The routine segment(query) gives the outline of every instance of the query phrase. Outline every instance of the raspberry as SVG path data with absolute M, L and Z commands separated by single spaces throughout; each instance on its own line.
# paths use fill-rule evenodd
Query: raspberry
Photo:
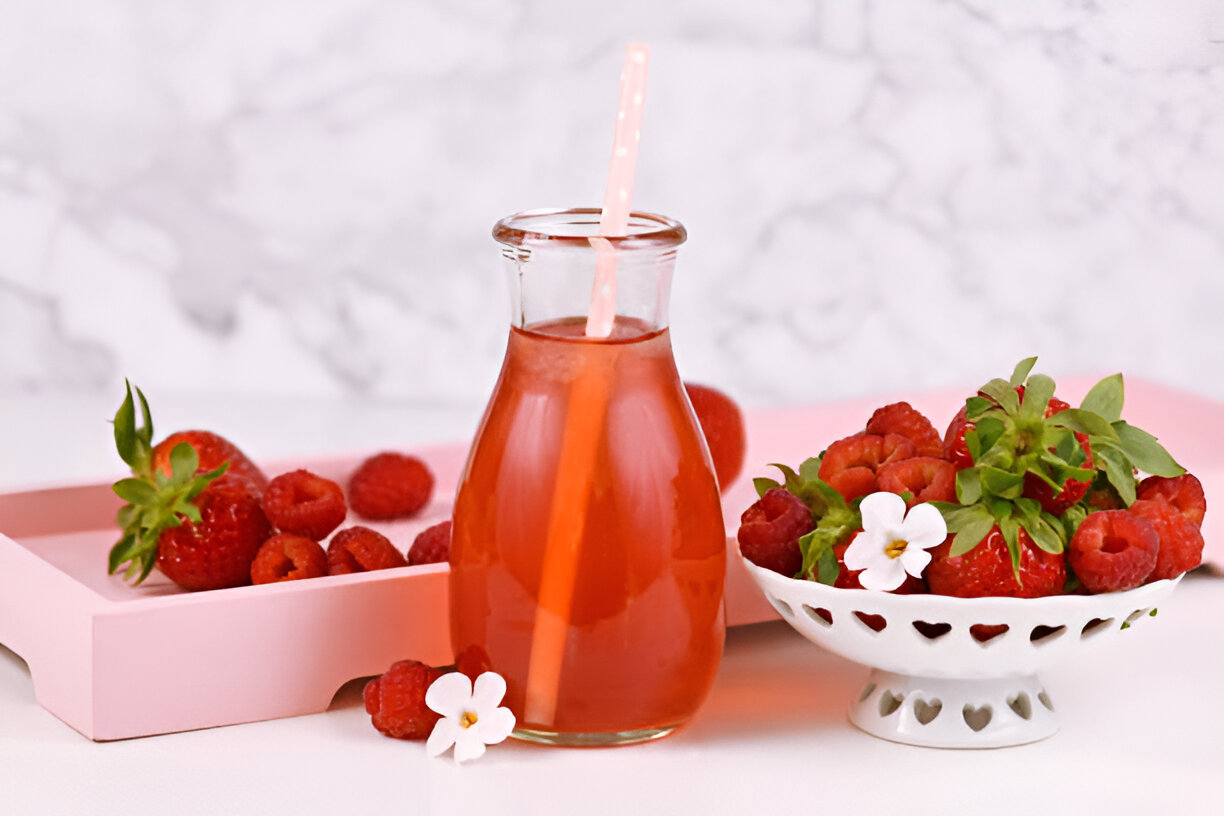
M 406 566 L 406 560 L 385 536 L 367 527 L 355 526 L 342 530 L 334 535 L 327 550 L 328 573 L 333 575 L 376 570 Z
M 1108 510 L 1090 514 L 1079 526 L 1068 547 L 1067 557 L 1073 571 L 1089 592 L 1096 593 L 1128 590 L 1141 585 L 1156 566 L 1160 541 L 1155 526 L 1144 518 L 1123 510 Z
M 799 538 L 814 529 L 810 510 L 800 499 L 783 488 L 775 488 L 768 491 L 742 514 L 741 523 L 737 536 L 743 556 L 757 565 L 790 577 L 796 576 L 802 566 L 802 556 L 797 543 Z
M 1138 499 L 1151 500 L 1163 501 L 1172 505 L 1197 526 L 1201 527 L 1206 512 L 1206 501 L 1201 482 L 1191 474 L 1187 473 L 1180 476 L 1170 478 L 1166 477 L 1153 476 L 1143 480 L 1138 487 Z
M 282 532 L 293 533 L 317 541 L 322 540 L 340 525 L 345 519 L 347 512 L 343 491 L 337 483 L 304 470 L 297 470 L 276 477 L 268 485 L 263 494 L 263 508 L 269 520 Z
M 956 501 L 955 489 L 956 469 L 950 462 L 941 458 L 919 456 L 914 458 L 891 462 L 881 466 L 877 473 L 878 489 L 898 494 L 909 492 L 912 498 L 907 502 L 907 508 L 919 503 L 933 501 Z
M 746 433 L 743 415 L 734 401 L 722 392 L 705 386 L 685 383 L 685 388 L 708 445 L 720 489 L 725 491 L 741 473 L 745 461 L 746 445 Z
M 389 520 L 410 516 L 422 508 L 429 500 L 435 480 L 426 466 L 419 458 L 392 452 L 385 452 L 366 459 L 352 476 L 349 485 L 349 504 L 358 515 L 371 520 Z
M 875 411 L 866 426 L 866 432 L 882 436 L 891 433 L 906 437 L 915 445 L 917 457 L 941 457 L 943 449 L 941 436 L 930 421 L 907 402 L 898 402 L 883 407 Z
M 916 449 L 913 442 L 901 435 L 890 433 L 883 436 L 862 432 L 832 443 L 824 454 L 818 473 L 819 478 L 839 492 L 847 501 L 877 491 L 876 471 L 885 463 L 911 458 L 915 455 Z
M 363 697 L 366 710 L 371 716 L 372 723 L 377 730 L 389 737 L 410 740 L 423 740 L 428 738 L 440 716 L 425 705 L 426 691 L 444 672 L 413 660 L 402 660 L 393 664 L 384 674 L 369 681 L 364 688 Z
M 328 572 L 327 556 L 319 543 L 309 538 L 292 533 L 280 533 L 267 539 L 256 555 L 250 570 L 252 583 L 260 584 L 325 576 Z
M 1174 505 L 1162 501 L 1138 500 L 1131 505 L 1128 513 L 1152 523 L 1159 538 L 1159 547 L 1154 568 L 1148 577 L 1149 581 L 1172 578 L 1199 565 L 1205 541 L 1198 527 Z
M 407 554 L 407 564 L 416 565 L 446 562 L 449 558 L 451 534 L 451 521 L 447 520 L 428 528 L 417 535 Z
M 1037 547 L 1022 528 L 1018 535 L 1020 554 L 1020 584 L 1017 579 L 1003 535 L 996 525 L 978 545 L 968 552 L 955 557 L 949 555 L 952 536 L 932 550 L 932 560 L 925 573 L 931 593 L 961 597 L 1001 596 L 1031 598 L 1063 593 L 1066 580 L 1065 559 L 1063 553 L 1051 554 Z

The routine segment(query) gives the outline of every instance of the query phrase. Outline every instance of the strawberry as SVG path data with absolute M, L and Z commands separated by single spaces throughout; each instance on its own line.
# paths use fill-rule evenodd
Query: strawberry
M 261 509 L 253 478 L 242 463 L 248 461 L 234 446 L 217 436 L 181 438 L 164 455 L 152 446 L 153 424 L 146 398 L 137 387 L 142 423 L 138 428 L 131 384 L 114 419 L 114 436 L 119 454 L 135 475 L 115 482 L 112 490 L 129 503 L 119 510 L 117 521 L 124 533 L 109 554 L 108 569 L 113 574 L 126 563 L 125 578 L 138 584 L 147 577 L 156 562 L 170 579 L 189 590 L 223 588 L 250 583 L 250 566 L 261 543 L 273 531 Z M 230 458 L 208 471 L 200 472 L 200 456 L 193 442 L 200 442 L 210 457 L 218 450 Z M 235 460 L 247 474 L 232 478 L 223 477 Z
M 1125 506 L 1136 500 L 1136 469 L 1158 476 L 1177 476 L 1185 472 L 1152 436 L 1122 420 L 1123 388 L 1121 374 L 1102 379 L 1088 393 L 1078 409 L 1054 397 L 1055 382 L 1047 376 L 1029 373 L 1037 358 L 1029 358 L 1018 364 L 1009 381 L 998 379 L 987 382 L 952 421 L 945 439 L 945 453 L 959 468 L 956 494 L 961 504 L 970 505 L 978 501 L 1033 499 L 1045 513 L 1060 517 L 1083 499 L 1100 471 Z
M 952 546 L 954 537 L 950 536 L 945 542 L 932 550 L 932 560 L 925 573 L 931 593 L 961 597 L 1001 596 L 1031 598 L 1062 593 L 1066 582 L 1065 560 L 1063 553 L 1051 553 L 1037 546 L 1022 527 L 1017 530 L 1018 566 L 1013 566 L 1013 560 L 1007 540 L 999 527 L 995 525 L 976 546 L 964 553 L 954 556 Z
M 746 433 L 743 415 L 736 403 L 724 393 L 706 386 L 685 383 L 684 386 L 708 445 L 720 489 L 724 492 L 732 484 L 742 471 L 746 453 Z
M 195 591 L 242 586 L 251 583 L 251 566 L 262 544 L 273 532 L 260 506 L 259 500 L 244 484 L 223 480 L 208 486 L 194 501 L 202 518 L 197 521 L 187 521 L 161 532 L 157 542 L 157 564 L 161 572 L 182 588 Z
M 984 390 L 966 403 L 952 420 L 943 444 L 944 455 L 959 471 L 978 463 L 1020 475 L 1021 495 L 1037 500 L 1045 512 L 1058 516 L 1084 497 L 1092 483 L 1094 462 L 1088 436 L 1082 433 L 1071 433 L 1050 422 L 1051 418 L 1071 408 L 1068 404 L 1052 395 L 1053 381 L 1036 374 L 1042 395 L 1049 394 L 1039 416 L 1032 399 L 1025 400 L 1026 388 L 1024 384 L 1011 385 L 1017 398 L 1011 399 L 1009 394 L 993 397 Z M 988 424 L 978 433 L 977 422 L 969 419 L 968 410 L 973 404 L 979 416 L 989 415 Z M 1062 443 L 1062 455 L 1054 444 L 1048 445 L 1047 452 L 1062 456 L 1057 462 L 1042 456 L 1041 440 Z M 1000 394 L 997 380 L 991 393 Z M 1074 442 L 1069 445 L 1066 440 L 1073 437 Z M 974 455 L 971 444 L 979 451 Z
M 818 477 L 838 492 L 847 502 L 877 490 L 877 472 L 883 464 L 913 457 L 917 451 L 914 443 L 904 436 L 892 433 L 881 435 L 861 432 L 830 444 L 820 463 Z
M 268 485 L 268 478 L 248 457 L 231 442 L 213 432 L 198 430 L 175 432 L 152 448 L 152 468 L 167 476 L 171 475 L 170 453 L 179 444 L 185 442 L 195 450 L 198 458 L 197 473 L 209 472 L 229 463 L 223 478 L 244 480 L 256 494 L 261 494 Z

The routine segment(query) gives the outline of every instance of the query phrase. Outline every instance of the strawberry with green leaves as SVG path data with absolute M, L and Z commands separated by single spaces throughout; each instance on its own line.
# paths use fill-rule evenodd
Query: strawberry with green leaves
M 1017 366 L 1010 381 L 992 380 L 967 401 L 962 413 L 954 420 L 944 445 L 960 468 L 956 480 L 957 503 L 937 503 L 953 535 L 944 552 L 935 552 L 931 570 L 948 578 L 931 582 L 933 591 L 960 595 L 960 584 L 974 580 L 969 570 L 944 569 L 945 562 L 965 566 L 959 559 L 997 558 L 1004 549 L 1011 563 L 1012 575 L 999 574 L 993 590 L 981 590 L 980 594 L 1016 595 L 1013 580 L 1026 595 L 1032 588 L 1025 588 L 1026 564 L 1038 565 L 1042 575 L 1028 580 L 1045 594 L 1052 586 L 1053 562 L 1062 557 L 1069 540 L 1088 513 L 1097 509 L 1097 500 L 1087 504 L 1083 499 L 1115 494 L 1125 507 L 1135 503 L 1137 470 L 1171 478 L 1185 472 L 1151 435 L 1121 420 L 1123 386 L 1120 374 L 1105 378 L 1091 389 L 1078 408 L 1071 408 L 1054 397 L 1055 381 L 1043 375 L 1029 375 L 1036 358 L 1026 359 Z M 989 542 L 985 550 L 970 556 L 983 541 Z
M 201 446 L 211 459 L 218 450 L 228 457 L 222 462 L 210 461 L 211 469 L 201 470 L 201 457 L 189 436 L 175 435 L 173 447 L 152 445 L 153 425 L 147 401 L 139 388 L 135 389 L 139 402 L 141 423 L 137 424 L 136 403 L 129 383 L 126 396 L 114 419 L 114 435 L 119 455 L 132 470 L 134 476 L 116 481 L 112 490 L 128 503 L 118 511 L 117 522 L 124 534 L 110 552 L 108 568 L 112 574 L 123 568 L 124 578 L 138 584 L 147 578 L 156 563 L 172 581 L 189 590 L 225 588 L 250 583 L 250 565 L 261 544 L 273 531 L 260 506 L 257 477 L 263 476 L 232 444 L 218 437 L 204 440 Z M 237 463 L 239 472 L 232 476 L 226 474 Z

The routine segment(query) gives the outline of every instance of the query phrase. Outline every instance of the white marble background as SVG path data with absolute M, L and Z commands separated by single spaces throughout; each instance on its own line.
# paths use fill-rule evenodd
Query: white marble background
M 680 218 L 690 229 L 673 296 L 673 332 L 684 377 L 720 385 L 753 407 L 982 381 L 1035 352 L 1052 375 L 1120 369 L 1224 399 L 1224 7 L 1221 3 L 790 0 L 743 2 L 416 2 L 317 0 L 0 2 L 0 400 L 18 401 L 55 393 L 116 396 L 126 375 L 149 392 L 402 401 L 472 410 L 488 396 L 505 343 L 506 295 L 489 229 L 497 217 L 522 208 L 598 203 L 607 162 L 621 50 L 631 38 L 651 44 L 652 60 L 635 204 Z

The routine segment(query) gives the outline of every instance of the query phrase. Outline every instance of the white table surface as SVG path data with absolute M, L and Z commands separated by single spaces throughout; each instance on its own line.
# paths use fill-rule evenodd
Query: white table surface
M 808 643 L 781 622 L 731 629 L 720 674 L 708 701 L 689 727 L 658 743 L 607 750 L 564 750 L 507 742 L 467 766 L 425 756 L 422 744 L 386 739 L 373 730 L 361 704 L 361 682 L 347 684 L 324 714 L 109 743 L 91 743 L 37 705 L 25 662 L 0 646 L 0 814 L 53 813 L 352 813 L 363 810 L 404 813 L 960 813 L 1206 813 L 1224 813 L 1224 641 L 1215 624 L 1224 619 L 1224 580 L 1191 575 L 1154 618 L 1102 646 L 1090 661 L 1071 661 L 1042 675 L 1063 722 L 1060 734 L 1034 745 L 986 751 L 948 751 L 895 745 L 863 734 L 847 723 L 846 710 L 868 671 Z M 457 439 L 471 432 L 480 408 L 295 404 L 251 398 L 200 401 L 166 398 L 154 406 L 161 431 L 204 424 L 240 441 L 257 459 L 356 451 Z M 105 420 L 115 407 L 95 400 L 49 396 L 0 402 L 0 489 L 116 476 Z

